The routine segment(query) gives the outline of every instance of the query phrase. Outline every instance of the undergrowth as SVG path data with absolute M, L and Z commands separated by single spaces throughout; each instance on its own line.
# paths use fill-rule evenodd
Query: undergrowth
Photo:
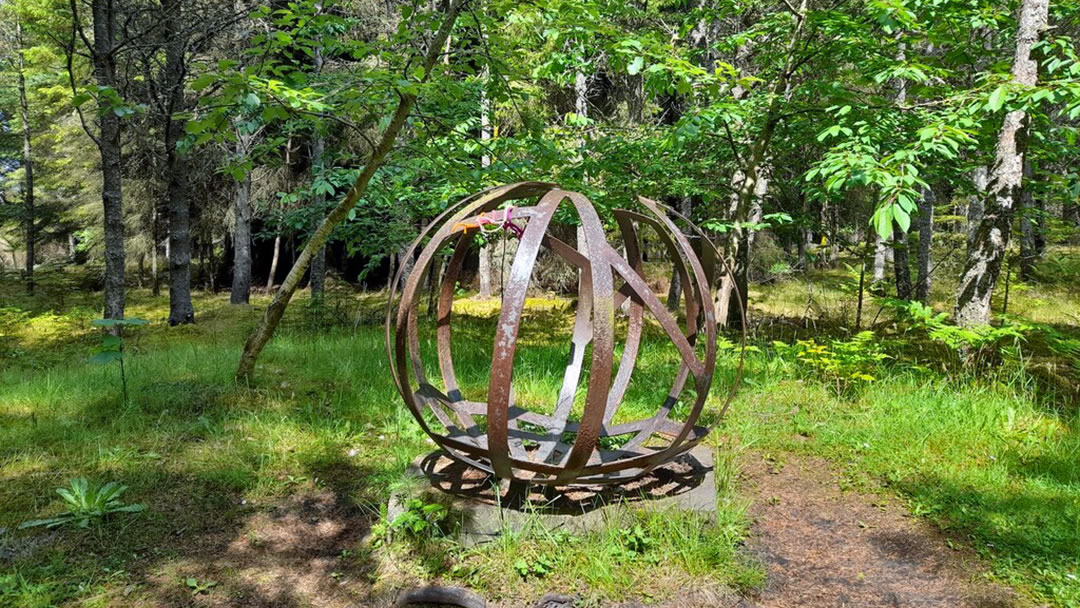
M 124 344 L 130 378 L 127 404 L 116 389 L 116 370 L 86 363 L 101 335 L 89 324 L 99 311 L 78 293 L 66 294 L 64 307 L 16 305 L 0 312 L 0 529 L 0 604 L 27 606 L 157 603 L 155 577 L 198 558 L 209 540 L 241 534 L 243 517 L 292 495 L 329 491 L 356 509 L 363 525 L 379 521 L 379 510 L 409 463 L 432 448 L 400 402 L 387 371 L 378 298 L 331 294 L 327 303 L 298 302 L 260 362 L 252 386 L 236 386 L 230 377 L 245 333 L 258 318 L 262 297 L 249 309 L 229 307 L 225 296 L 197 296 L 198 326 L 167 328 L 167 298 L 133 292 L 130 313 L 153 322 Z M 851 487 L 900 495 L 913 513 L 937 523 L 951 539 L 985 556 L 993 579 L 1009 584 L 1037 601 L 1059 606 L 1080 606 L 1080 472 L 1080 430 L 1068 383 L 1076 371 L 1077 334 L 1067 323 L 1017 320 L 966 345 L 957 343 L 937 312 L 883 318 L 872 336 L 837 331 L 769 336 L 760 327 L 746 361 L 745 382 L 725 421 L 717 419 L 724 391 L 715 389 L 704 414 L 717 450 L 718 519 L 708 524 L 663 512 L 637 511 L 591 535 L 565 535 L 534 526 L 487 546 L 466 550 L 420 514 L 398 527 L 419 526 L 419 539 L 395 538 L 379 550 L 357 547 L 349 562 L 390 582 L 436 576 L 470 585 L 511 601 L 550 589 L 584 590 L 595 603 L 641 589 L 659 599 L 692 581 L 748 589 L 761 583 L 762 570 L 738 554 L 748 521 L 738 495 L 738 460 L 747 449 L 812 453 L 828 458 Z M 520 395 L 523 402 L 542 403 L 557 393 L 565 358 L 566 302 L 539 303 L 538 332 L 522 334 Z M 124 499 L 147 509 L 105 521 L 97 532 L 76 528 L 16 530 L 19 524 L 63 512 L 56 488 L 80 477 L 114 481 L 128 487 Z M 628 389 L 626 416 L 654 412 L 656 393 L 678 369 L 678 355 L 654 328 L 646 332 L 635 380 Z M 459 373 L 464 391 L 482 391 L 493 319 L 481 303 L 464 300 L 459 336 Z M 737 360 L 730 341 L 723 342 L 715 387 L 731 382 Z M 214 574 L 214 595 L 239 592 L 241 581 L 226 572 Z M 379 552 L 393 556 L 394 571 L 381 570 Z M 983 353 L 965 361 L 964 349 Z

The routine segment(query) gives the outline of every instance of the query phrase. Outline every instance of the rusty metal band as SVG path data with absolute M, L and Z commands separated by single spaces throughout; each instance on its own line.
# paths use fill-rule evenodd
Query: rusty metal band
M 524 182 L 490 189 L 454 203 L 422 231 L 403 257 L 390 285 L 385 331 L 391 374 L 407 406 L 424 431 L 454 458 L 503 478 L 557 485 L 615 483 L 641 476 L 695 445 L 709 432 L 698 424 L 711 385 L 717 356 L 717 326 L 712 294 L 716 264 L 731 274 L 726 259 L 689 219 L 654 201 L 638 197 L 644 211 L 614 210 L 625 253 L 621 254 L 607 242 L 604 225 L 588 198 L 542 182 Z M 536 205 L 514 206 L 512 213 L 520 239 L 510 270 L 496 327 L 486 402 L 469 401 L 463 397 L 452 359 L 453 295 L 475 235 L 468 227 L 509 221 L 511 211 L 498 209 L 504 202 L 538 197 Z M 514 404 L 513 365 L 526 297 L 537 258 L 543 247 L 579 270 L 579 293 L 568 360 L 551 416 L 529 411 Z M 630 383 L 639 352 L 646 310 L 651 313 L 678 352 L 681 361 L 670 391 L 654 415 L 642 420 L 613 423 Z M 665 248 L 684 287 L 685 330 L 645 283 L 638 226 L 651 228 Z M 428 273 L 438 273 L 442 258 L 437 255 L 454 240 L 437 292 L 436 341 L 441 389 L 428 380 L 420 350 L 418 293 Z M 581 223 L 580 240 L 575 249 L 547 232 L 558 208 L 568 200 Z M 578 421 L 570 418 L 588 347 L 592 347 L 584 410 Z M 628 321 L 617 373 L 613 373 L 615 346 L 615 310 L 625 304 Z M 691 377 L 696 395 L 683 422 L 669 417 Z M 671 218 L 684 220 L 701 241 L 699 253 Z M 600 437 L 630 436 L 622 448 L 600 449 Z M 737 374 L 720 413 L 727 411 L 742 373 L 744 352 L 740 352 Z M 436 432 L 424 414 L 426 409 L 446 432 Z M 663 446 L 649 440 L 654 437 L 667 439 Z M 745 350 L 746 326 L 744 314 L 742 343 Z

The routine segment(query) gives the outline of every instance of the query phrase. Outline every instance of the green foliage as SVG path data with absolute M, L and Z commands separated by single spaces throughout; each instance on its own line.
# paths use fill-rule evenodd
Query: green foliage
M 810 377 L 821 379 L 828 385 L 832 386 L 838 394 L 847 392 L 851 389 L 874 381 L 879 364 L 890 356 L 880 351 L 880 343 L 872 331 L 863 331 L 847 340 L 832 339 L 826 342 L 819 342 L 815 340 L 799 340 L 792 344 L 774 340 L 773 345 L 779 357 L 786 357 L 795 362 L 799 369 Z
M 211 589 L 217 586 L 217 581 L 209 580 L 200 581 L 194 577 L 187 577 L 184 581 L 185 586 L 190 590 L 192 596 L 197 596 L 205 593 L 209 593 Z
M 146 510 L 143 504 L 125 504 L 121 499 L 128 487 L 112 481 L 100 486 L 91 485 L 86 478 L 71 479 L 69 488 L 57 488 L 56 492 L 63 498 L 67 512 L 57 517 L 25 521 L 19 528 L 25 528 L 43 526 L 51 528 L 73 523 L 82 528 L 88 528 L 91 522 L 99 522 L 109 515 L 116 513 L 132 513 Z
M 376 546 L 389 541 L 397 535 L 410 540 L 416 541 L 431 540 L 445 537 L 450 531 L 449 511 L 444 505 L 437 503 L 428 503 L 419 498 L 409 498 L 405 502 L 403 511 L 390 521 L 384 511 L 380 521 L 372 529 L 372 535 Z
M 102 331 L 101 336 L 101 344 L 95 349 L 95 353 L 90 357 L 89 362 L 97 364 L 106 364 L 118 361 L 120 375 L 122 400 L 125 405 L 129 404 L 127 376 L 125 364 L 123 331 L 127 328 L 139 327 L 146 325 L 150 322 L 137 318 L 127 318 L 125 319 L 96 319 L 91 321 L 91 325 L 106 330 L 112 330 L 116 333 Z
M 999 326 L 984 325 L 971 327 L 962 327 L 949 323 L 947 313 L 935 313 L 932 308 L 919 302 L 894 299 L 886 299 L 884 305 L 894 311 L 906 332 L 922 333 L 933 343 L 943 348 L 945 352 L 945 363 L 961 363 L 980 368 L 998 361 L 1011 349 L 1026 340 L 1032 326 L 1021 321 L 1011 320 Z
M 513 564 L 513 568 L 522 579 L 534 578 L 538 579 L 542 579 L 546 577 L 556 569 L 558 565 L 558 560 L 556 555 L 541 554 L 529 559 L 521 558 L 516 559 Z

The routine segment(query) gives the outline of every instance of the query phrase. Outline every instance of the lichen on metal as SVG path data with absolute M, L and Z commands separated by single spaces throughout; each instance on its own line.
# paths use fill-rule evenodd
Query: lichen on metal
M 610 243 L 598 212 L 585 196 L 548 183 L 524 182 L 489 189 L 454 204 L 423 231 L 402 259 L 407 260 L 392 281 L 386 321 L 386 339 L 392 374 L 404 401 L 425 432 L 453 458 L 504 479 L 562 486 L 613 483 L 639 478 L 690 449 L 704 438 L 709 430 L 698 423 L 712 384 L 717 355 L 717 325 L 711 290 L 717 263 L 726 266 L 703 234 L 684 217 L 684 224 L 695 236 L 700 254 L 671 218 L 679 215 L 655 202 L 638 197 L 638 210 L 613 209 L 622 252 Z M 567 365 L 559 393 L 546 413 L 532 411 L 514 401 L 514 359 L 521 325 L 529 322 L 524 303 L 539 254 L 545 249 L 579 271 L 579 290 Z M 468 253 L 478 233 L 511 227 L 507 236 L 519 239 L 501 295 L 501 307 L 494 331 L 490 371 L 484 400 L 468 400 L 462 394 L 452 356 L 452 317 L 454 296 Z M 674 346 L 680 362 L 666 394 L 657 391 L 655 413 L 642 419 L 626 420 L 616 414 L 628 391 L 649 313 Z M 639 232 L 649 229 L 674 263 L 682 288 L 682 323 L 647 286 Z M 437 291 L 435 318 L 439 381 L 431 381 L 421 356 L 419 322 L 422 291 L 429 286 Z M 562 204 L 579 223 L 576 247 L 558 238 L 550 228 Z M 590 359 L 583 409 L 574 407 L 587 352 Z M 626 317 L 620 355 L 616 358 L 617 311 Z M 719 415 L 728 407 L 741 371 L 741 361 Z M 437 282 L 442 251 L 453 249 Z M 679 406 L 682 421 L 672 415 Z

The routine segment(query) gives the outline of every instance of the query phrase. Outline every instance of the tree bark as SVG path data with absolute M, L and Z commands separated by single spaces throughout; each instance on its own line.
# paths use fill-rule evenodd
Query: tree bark
M 889 250 L 885 239 L 875 232 L 874 239 L 874 254 L 872 274 L 871 289 L 872 293 L 879 294 L 883 291 L 882 283 L 884 282 L 885 278 L 887 263 L 887 253 Z
M 481 167 L 486 172 L 491 163 L 491 157 L 486 150 L 492 137 L 492 131 L 490 120 L 491 103 L 486 91 L 489 73 L 487 68 L 485 68 L 481 92 L 480 107 L 480 116 L 481 126 L 480 130 L 481 144 L 485 149 L 481 157 Z M 479 282 L 479 297 L 485 299 L 493 297 L 492 243 L 485 242 L 479 249 L 479 264 L 478 268 Z
M 24 180 L 23 184 L 25 245 L 26 253 L 24 277 L 27 292 L 33 294 L 34 288 L 35 244 L 36 240 L 35 217 L 34 179 L 29 112 L 25 80 L 25 56 L 23 48 L 21 21 L 16 19 L 15 28 L 16 32 L 18 85 L 20 111 L 22 127 Z
M 894 225 L 893 246 L 894 272 L 897 296 L 900 300 L 911 300 L 913 291 L 908 254 L 908 234 Z
M 932 255 L 932 246 L 934 226 L 934 207 L 936 203 L 936 198 L 932 189 L 928 187 L 923 189 L 923 198 L 919 206 L 918 226 L 919 230 L 919 244 L 917 264 L 918 270 L 915 289 L 915 298 L 924 304 L 928 304 L 932 285 L 931 271 Z
M 152 296 L 156 297 L 160 295 L 160 280 L 158 264 L 158 251 L 160 242 L 159 235 L 159 215 L 156 200 L 151 212 L 151 284 Z
M 1037 241 L 1042 221 L 1041 217 L 1036 217 L 1037 210 L 1034 200 L 1032 184 L 1033 169 L 1029 159 L 1025 159 L 1023 170 L 1025 181 L 1022 187 L 1022 193 L 1020 199 L 1020 229 L 1021 235 L 1019 259 L 1020 267 L 1020 279 L 1029 282 L 1036 279 L 1036 265 L 1041 255 Z
M 232 282 L 230 296 L 230 304 L 239 305 L 249 304 L 251 284 L 251 230 L 252 212 L 250 202 L 250 193 L 251 181 L 250 174 L 245 173 L 244 179 L 236 183 L 234 194 L 234 211 L 235 221 L 233 239 L 234 249 Z M 275 245 L 275 264 L 277 259 L 277 249 Z
M 122 172 L 121 123 L 119 117 L 108 107 L 97 116 L 98 135 L 95 139 L 101 158 L 105 256 L 104 304 L 103 317 L 109 319 L 123 319 L 126 298 L 125 287 L 125 230 L 122 203 Z M 111 0 L 92 0 L 93 41 L 90 49 L 94 76 L 97 85 L 115 90 L 117 84 L 115 46 L 116 8 Z M 78 15 L 75 0 L 71 0 L 72 13 Z
M 976 230 L 957 291 L 955 315 L 957 323 L 964 327 L 990 323 L 991 295 L 999 277 L 1010 235 L 1013 216 L 1021 194 L 1029 117 L 1024 110 L 1014 110 L 1006 113 L 995 150 L 995 162 L 991 173 L 985 213 Z M 1013 81 L 1021 86 L 1032 87 L 1037 83 L 1037 62 L 1032 56 L 1032 50 L 1048 21 L 1048 0 L 1023 0 L 1021 4 L 1015 54 L 1012 70 Z
M 169 269 L 169 289 L 170 311 L 168 321 L 171 326 L 196 322 L 191 296 L 191 255 L 190 202 L 188 188 L 188 164 L 184 153 L 176 146 L 185 135 L 185 121 L 175 116 L 185 109 L 184 88 L 186 76 L 183 0 L 161 0 L 163 33 L 166 37 L 164 78 L 167 95 L 165 107 L 166 188 L 170 246 Z
M 401 92 L 397 107 L 380 140 L 366 163 L 362 172 L 345 197 L 327 216 L 312 235 L 281 287 L 275 295 L 259 324 L 252 332 L 244 347 L 236 375 L 237 381 L 247 381 L 251 378 L 257 358 L 276 329 L 315 252 L 325 245 L 333 229 L 345 219 L 390 151 L 416 100 L 417 94 L 414 90 Z M 448 5 L 442 24 L 428 45 L 423 64 L 424 71 L 421 81 L 426 81 L 440 54 L 465 0 L 454 0 Z
M 280 232 L 275 237 L 272 258 L 266 288 L 267 293 L 273 290 L 274 283 L 276 276 L 280 258 L 282 239 Z
M 966 251 L 970 252 L 973 247 L 976 231 L 984 216 L 984 200 L 988 186 L 989 176 L 987 167 L 981 166 L 973 170 L 972 179 L 976 193 L 969 197 L 968 206 L 966 216 L 967 222 Z
M 312 297 L 320 297 L 324 292 L 326 273 L 326 247 L 325 245 L 317 251 L 312 260 L 310 271 L 309 285 Z M 325 139 L 317 126 L 312 136 L 311 151 L 311 168 L 313 180 L 322 175 L 324 169 Z M 321 46 L 317 46 L 314 51 L 314 66 L 316 75 L 322 72 L 324 62 L 323 50 Z M 325 199 L 324 195 L 320 193 L 315 196 L 315 205 L 320 210 Z
M 809 0 L 801 0 L 798 8 L 793 12 L 797 23 L 786 45 L 784 68 L 774 80 L 769 92 L 771 99 L 766 110 L 763 126 L 744 154 L 741 170 L 742 180 L 735 179 L 736 203 L 732 218 L 735 223 L 747 222 L 754 204 L 760 204 L 761 197 L 768 185 L 763 179 L 762 171 L 775 129 L 782 119 L 781 110 L 789 90 L 789 85 L 797 65 L 796 58 L 805 24 Z M 740 329 L 742 321 L 748 311 L 748 298 L 747 293 L 750 252 L 748 247 L 739 247 L 737 243 L 733 248 L 734 263 L 733 274 L 733 287 L 737 290 L 739 310 L 728 305 L 718 310 L 718 319 L 727 319 L 727 325 Z M 730 284 L 726 298 L 721 292 L 721 298 L 726 305 L 730 300 Z

